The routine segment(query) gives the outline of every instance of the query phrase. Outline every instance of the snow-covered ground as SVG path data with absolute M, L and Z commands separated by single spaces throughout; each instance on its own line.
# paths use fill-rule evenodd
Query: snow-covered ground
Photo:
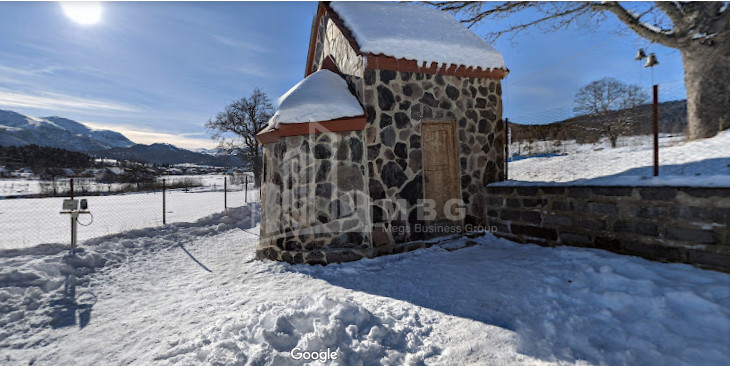
M 579 143 L 575 140 L 536 140 L 531 142 L 527 141 L 517 141 L 510 144 L 510 153 L 525 156 L 541 154 L 562 154 L 587 153 L 611 149 L 609 138 L 603 137 L 595 143 Z M 619 136 L 617 140 L 617 147 L 624 147 L 649 149 L 653 148 L 653 136 L 649 135 L 637 135 L 635 136 Z M 665 147 L 676 146 L 685 142 L 686 136 L 679 134 L 660 134 L 659 139 L 660 147 Z
M 70 216 L 60 214 L 64 197 L 50 197 L 47 198 L 0 199 L 0 246 L 0 250 L 14 248 L 28 247 L 43 243 L 68 243 L 70 239 Z M 81 197 L 86 198 L 94 220 L 89 226 L 79 226 L 78 235 L 79 242 L 95 237 L 122 232 L 128 230 L 162 225 L 162 192 L 153 193 L 134 193 L 118 195 Z M 166 194 L 166 215 L 167 223 L 180 222 L 191 222 L 214 213 L 224 211 L 224 192 L 211 190 L 212 185 L 189 190 L 169 190 Z M 227 193 L 227 207 L 239 207 L 245 204 L 245 192 L 240 190 Z M 259 191 L 250 184 L 248 195 L 248 202 L 259 201 Z M 83 214 L 79 219 L 80 224 L 90 223 L 92 217 Z
M 0 359 L 5 365 L 184 364 L 299 365 L 288 352 L 296 347 L 309 352 L 327 348 L 338 353 L 337 365 L 571 365 L 725 365 L 730 356 L 730 275 L 679 264 L 658 263 L 593 249 L 564 247 L 552 248 L 517 244 L 487 235 L 476 239 L 452 239 L 431 248 L 403 254 L 322 267 L 253 260 L 258 230 L 255 204 L 208 217 L 194 224 L 176 224 L 88 240 L 79 254 L 71 258 L 62 246 L 49 245 L 0 253 Z
M 636 137 L 632 138 L 633 142 L 617 148 L 608 146 L 582 145 L 568 144 L 566 150 L 567 156 L 537 157 L 509 162 L 509 178 L 514 181 L 499 184 L 513 184 L 523 182 L 568 182 L 584 184 L 637 185 L 690 185 L 730 187 L 730 129 L 713 138 L 688 142 L 676 137 L 666 137 L 661 140 L 659 156 L 659 178 L 652 177 L 653 155 L 651 136 L 645 136 L 643 140 Z

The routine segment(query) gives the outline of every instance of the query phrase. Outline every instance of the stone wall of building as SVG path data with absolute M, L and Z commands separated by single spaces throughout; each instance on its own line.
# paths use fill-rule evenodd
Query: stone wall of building
M 373 242 L 377 254 L 386 254 L 397 250 L 398 244 L 424 238 L 414 229 L 402 230 L 403 227 L 411 228 L 418 224 L 417 212 L 422 209 L 418 199 L 424 199 L 421 139 L 421 125 L 423 121 L 445 120 L 455 122 L 457 132 L 460 176 L 462 199 L 466 206 L 466 223 L 485 224 L 485 213 L 486 185 L 503 179 L 504 146 L 502 117 L 501 80 L 471 78 L 369 69 L 365 69 L 363 77 L 363 100 L 368 118 L 365 132 L 368 164 L 368 191 L 372 200 Z M 394 218 L 387 213 L 392 203 L 403 198 L 407 204 L 407 219 Z
M 424 199 L 421 140 L 421 122 L 426 121 L 453 121 L 457 134 L 459 159 L 453 163 L 459 165 L 461 197 L 466 207 L 466 223 L 485 224 L 485 185 L 503 179 L 503 130 L 500 80 L 483 79 L 368 69 L 363 57 L 358 55 L 331 19 L 323 15 L 316 27 L 317 32 L 310 72 L 316 71 L 328 56 L 332 58 L 353 92 L 364 106 L 368 118 L 365 131 L 284 138 L 264 146 L 265 174 L 262 202 L 262 235 L 257 252 L 258 257 L 298 263 L 325 263 L 393 253 L 418 248 L 418 241 L 429 237 L 411 227 L 421 223 L 417 213 L 422 207 L 419 200 Z M 395 202 L 405 202 L 406 217 L 392 217 L 387 214 Z M 345 210 L 333 215 L 329 205 L 338 206 L 345 202 Z M 343 169 L 360 168 L 360 175 L 339 172 Z M 308 149 L 312 155 L 310 163 L 304 153 Z M 302 173 L 304 168 L 313 170 L 314 174 Z M 340 153 L 345 145 L 348 153 Z
M 496 227 L 496 235 L 520 242 L 527 242 L 545 245 L 567 245 L 605 249 L 613 252 L 639 256 L 654 260 L 689 263 L 697 266 L 730 272 L 730 188 L 648 187 L 545 186 L 487 186 L 487 215 L 490 225 Z
M 332 58 L 353 92 L 361 101 L 363 91 L 362 78 L 364 67 L 364 58 L 356 53 L 349 43 L 347 39 L 336 25 L 327 15 L 323 15 L 320 20 L 317 30 L 317 34 L 311 72 L 317 71 L 320 67 L 327 56 Z
M 262 187 L 262 205 L 261 232 L 257 250 L 257 257 L 296 263 L 321 264 L 354 260 L 370 255 L 371 249 L 368 197 L 365 189 L 367 180 L 362 131 L 345 132 L 283 137 L 277 142 L 264 144 L 264 183 Z

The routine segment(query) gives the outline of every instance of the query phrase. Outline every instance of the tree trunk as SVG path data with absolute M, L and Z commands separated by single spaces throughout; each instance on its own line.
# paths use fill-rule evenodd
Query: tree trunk
M 680 49 L 683 61 L 687 97 L 688 119 L 688 135 L 690 140 L 712 137 L 720 131 L 730 127 L 730 66 L 730 43 L 723 40 L 713 46 L 709 46 L 697 44 Z
M 262 177 L 263 163 L 261 154 L 257 154 L 253 156 L 252 163 L 252 168 L 254 176 L 255 185 L 256 187 L 260 187 L 262 182 Z
M 617 147 L 617 143 L 618 135 L 610 135 L 610 141 L 612 149 Z

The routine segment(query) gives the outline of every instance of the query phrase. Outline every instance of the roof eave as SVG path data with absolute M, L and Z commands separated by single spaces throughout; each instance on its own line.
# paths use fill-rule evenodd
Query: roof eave
M 306 135 L 326 133 L 356 131 L 364 130 L 367 118 L 364 114 L 360 116 L 339 118 L 326 121 L 298 123 L 284 123 L 280 122 L 277 129 L 257 134 L 256 138 L 260 145 L 278 141 L 282 137 Z

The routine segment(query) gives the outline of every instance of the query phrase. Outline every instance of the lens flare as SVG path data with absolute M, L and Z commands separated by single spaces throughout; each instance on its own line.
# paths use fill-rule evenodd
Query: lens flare
M 66 16 L 75 22 L 82 25 L 92 25 L 100 22 L 102 10 L 100 2 L 61 2 L 61 6 Z

